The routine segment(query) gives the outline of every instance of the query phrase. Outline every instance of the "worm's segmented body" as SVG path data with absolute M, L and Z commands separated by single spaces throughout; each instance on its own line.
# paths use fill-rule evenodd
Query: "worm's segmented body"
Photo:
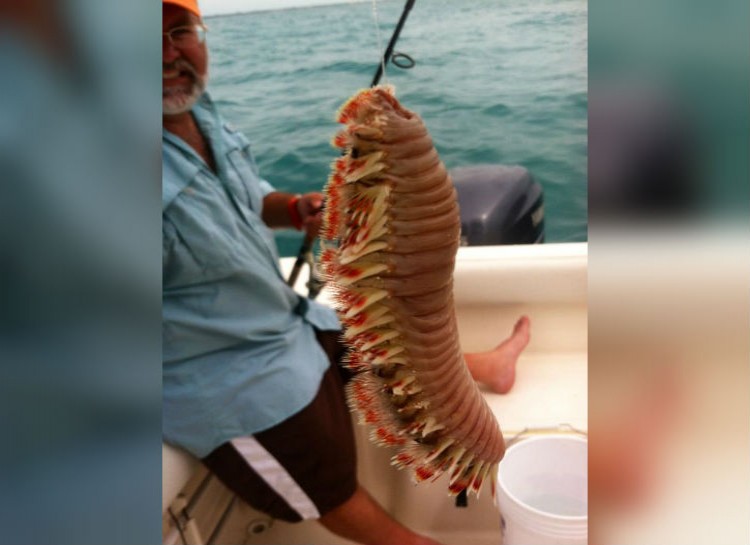
M 322 268 L 333 289 L 339 315 L 345 326 L 345 339 L 350 348 L 347 365 L 359 372 L 348 386 L 348 402 L 360 414 L 360 421 L 372 427 L 372 441 L 399 449 L 392 459 L 395 466 L 412 468 L 416 481 L 435 478 L 446 472 L 450 475 L 449 492 L 455 494 L 467 488 L 477 494 L 486 475 L 493 475 L 506 447 L 498 424 L 469 373 L 459 345 L 453 299 L 453 269 L 459 241 L 460 222 L 455 189 L 420 117 L 399 105 L 391 87 L 383 86 L 358 92 L 339 110 L 338 120 L 346 126 L 333 140 L 334 145 L 346 151 L 335 163 L 326 189 L 327 201 L 323 230 L 324 247 L 321 257 Z

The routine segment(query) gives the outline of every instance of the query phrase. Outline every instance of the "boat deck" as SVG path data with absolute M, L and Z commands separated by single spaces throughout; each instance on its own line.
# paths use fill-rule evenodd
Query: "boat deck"
M 536 434 L 559 430 L 565 433 L 585 433 L 587 429 L 587 330 L 586 281 L 587 247 L 585 243 L 460 248 L 455 273 L 455 296 L 460 338 L 464 351 L 478 351 L 490 349 L 507 337 L 518 317 L 524 313 L 531 318 L 531 342 L 519 359 L 515 386 L 508 394 L 500 395 L 486 391 L 485 396 L 500 424 L 507 441 L 511 441 L 522 432 Z M 360 480 L 383 506 L 403 523 L 448 545 L 496 545 L 502 542 L 499 515 L 487 486 L 478 500 L 470 496 L 467 507 L 457 507 L 454 498 L 447 496 L 445 476 L 432 483 L 413 484 L 408 474 L 394 469 L 389 464 L 390 451 L 371 445 L 364 427 L 356 426 Z M 352 543 L 329 533 L 313 522 L 290 524 L 272 520 L 237 501 L 214 539 L 214 543 L 337 545 Z M 192 491 L 205 476 L 205 471 L 183 454 L 165 445 L 164 468 L 164 508 L 168 506 L 186 482 Z M 282 266 L 287 276 L 294 259 L 283 259 Z M 301 288 L 307 280 L 307 270 L 303 270 L 297 284 Z M 327 295 L 324 289 L 318 299 L 326 303 Z M 206 543 L 208 530 L 198 528 Z M 205 515 L 216 523 L 218 514 Z M 218 501 L 206 499 L 208 506 Z

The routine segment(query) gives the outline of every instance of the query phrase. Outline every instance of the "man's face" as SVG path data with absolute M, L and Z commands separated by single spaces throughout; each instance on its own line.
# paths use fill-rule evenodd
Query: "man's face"
M 205 42 L 185 47 L 178 47 L 171 43 L 167 36 L 163 36 L 163 115 L 175 115 L 189 111 L 201 95 L 205 89 L 207 78 L 207 51 Z M 196 15 L 178 6 L 170 4 L 163 4 L 163 32 L 167 32 L 175 28 L 199 24 L 200 20 Z

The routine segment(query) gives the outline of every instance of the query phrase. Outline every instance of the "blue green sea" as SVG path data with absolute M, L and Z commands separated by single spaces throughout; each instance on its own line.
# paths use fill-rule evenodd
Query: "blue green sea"
M 545 191 L 546 242 L 584 241 L 587 237 L 587 2 L 583 0 L 416 0 L 395 49 L 408 54 L 417 62 L 409 71 L 388 65 L 383 82 L 394 84 L 401 103 L 421 115 L 447 168 L 490 163 L 517 164 L 528 168 Z M 321 191 L 337 153 L 328 143 L 338 129 L 333 117 L 339 106 L 357 90 L 369 86 L 383 51 L 405 5 L 401 0 L 378 0 L 376 4 L 364 2 L 208 17 L 210 65 L 209 89 L 226 119 L 249 137 L 262 175 L 280 190 L 294 192 Z M 284 230 L 277 235 L 281 255 L 296 255 L 301 235 Z

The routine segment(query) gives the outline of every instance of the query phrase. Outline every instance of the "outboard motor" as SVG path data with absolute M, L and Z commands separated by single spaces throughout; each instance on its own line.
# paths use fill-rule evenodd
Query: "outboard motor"
M 544 216 L 542 188 L 533 178 L 527 169 L 519 166 L 495 165 L 477 165 L 479 166 L 461 167 L 450 170 L 450 175 L 457 191 L 461 218 L 461 244 L 470 246 L 542 243 L 544 240 Z

